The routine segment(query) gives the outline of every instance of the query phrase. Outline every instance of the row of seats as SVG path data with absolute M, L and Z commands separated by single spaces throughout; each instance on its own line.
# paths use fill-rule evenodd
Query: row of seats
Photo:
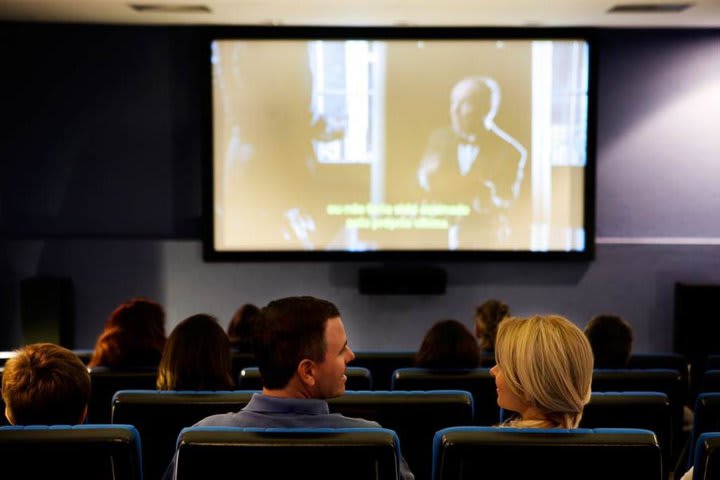
M 399 390 L 421 390 L 458 389 L 470 391 L 475 399 L 475 422 L 479 425 L 491 425 L 496 423 L 499 415 L 496 400 L 495 382 L 488 368 L 452 371 L 440 371 L 412 368 L 403 368 L 392 372 L 388 389 Z M 663 369 L 647 370 L 595 370 L 593 377 L 593 391 L 657 391 L 667 394 L 673 407 L 675 426 L 679 429 L 682 423 L 682 408 L 686 400 L 682 375 L 675 370 Z M 91 370 L 92 386 L 88 417 L 89 423 L 109 423 L 112 398 L 116 391 L 126 389 L 155 389 L 157 370 L 114 371 L 98 366 Z M 348 367 L 346 389 L 351 390 L 377 390 L 378 381 L 369 369 L 361 367 Z M 258 369 L 254 367 L 245 367 L 239 375 L 238 390 L 260 390 L 262 386 Z
M 636 429 L 596 429 L 554 430 L 480 427 L 456 427 L 437 430 L 431 441 L 432 478 L 436 480 L 557 478 L 658 480 L 663 479 L 661 453 L 655 436 L 651 431 Z M 214 427 L 191 427 L 182 430 L 177 437 L 178 452 L 175 470 L 178 480 L 225 478 L 232 472 L 254 472 L 258 476 L 268 478 L 397 480 L 399 473 L 400 454 L 405 455 L 405 446 L 394 431 L 386 429 L 265 429 Z M 54 478 L 137 480 L 143 479 L 141 441 L 135 428 L 129 425 L 95 425 L 75 427 L 0 427 L 0 460 L 5 465 L 18 465 L 26 478 Z M 719 434 L 703 436 L 699 443 L 696 476 L 718 470 Z
M 398 433 L 405 457 L 418 479 L 430 478 L 432 439 L 436 431 L 453 426 L 470 426 L 473 422 L 473 406 L 472 395 L 464 390 L 415 392 L 397 391 L 375 392 L 350 392 L 328 401 L 331 412 L 374 420 Z M 250 391 L 196 392 L 121 391 L 114 396 L 112 411 L 112 423 L 131 424 L 137 428 L 146 447 L 143 453 L 147 478 L 158 478 L 168 464 L 175 449 L 175 440 L 181 430 L 210 415 L 237 411 L 245 406 L 254 392 Z M 654 432 L 661 450 L 664 466 L 670 467 L 670 454 L 673 441 L 670 404 L 666 395 L 659 393 L 594 393 L 584 415 L 581 428 L 639 428 Z

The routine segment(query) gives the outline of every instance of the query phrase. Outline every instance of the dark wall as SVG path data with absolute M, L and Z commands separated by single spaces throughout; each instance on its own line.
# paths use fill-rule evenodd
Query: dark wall
M 105 318 L 117 303 L 137 294 L 157 299 L 168 307 L 168 329 L 187 315 L 206 310 L 226 322 L 235 307 L 247 300 L 261 304 L 285 294 L 311 294 L 330 298 L 340 305 L 352 345 L 357 349 L 416 349 L 425 330 L 438 318 L 455 317 L 470 325 L 473 306 L 492 296 L 507 300 L 515 313 L 553 312 L 565 314 L 581 326 L 594 314 L 608 310 L 625 316 L 636 326 L 638 351 L 670 350 L 672 343 L 672 283 L 720 283 L 720 217 L 715 212 L 720 196 L 720 105 L 720 31 L 600 31 L 597 144 L 597 259 L 589 264 L 507 263 L 446 264 L 450 282 L 446 296 L 361 297 L 355 284 L 358 265 L 322 263 L 207 264 L 201 260 L 201 184 L 207 118 L 203 115 L 207 70 L 202 28 L 134 27 L 0 24 L 0 112 L 0 232 L 0 349 L 20 345 L 19 281 L 28 276 L 47 274 L 72 277 L 75 286 L 76 308 L 75 348 L 91 348 Z

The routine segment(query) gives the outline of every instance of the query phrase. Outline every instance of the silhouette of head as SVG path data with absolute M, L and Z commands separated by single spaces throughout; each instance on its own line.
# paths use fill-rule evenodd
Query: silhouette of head
M 483 76 L 465 77 L 453 86 L 450 97 L 450 114 L 452 127 L 456 134 L 469 141 L 474 141 L 482 132 L 491 128 L 494 124 L 494 120 L 500 101 L 500 92 L 498 84 L 491 78 Z

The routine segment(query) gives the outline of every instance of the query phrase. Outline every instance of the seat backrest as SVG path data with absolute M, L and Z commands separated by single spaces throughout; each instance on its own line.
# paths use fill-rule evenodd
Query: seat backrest
M 693 479 L 713 479 L 720 478 L 720 433 L 715 432 L 704 433 L 699 436 L 695 446 Z
M 241 352 L 233 349 L 231 351 L 232 373 L 234 379 L 238 378 L 243 368 L 255 366 L 258 364 L 257 360 L 254 354 L 245 352 Z
M 720 369 L 711 369 L 706 371 L 702 374 L 702 378 L 700 384 L 700 393 L 713 392 L 720 392 Z
M 669 398 L 664 393 L 656 392 L 593 392 L 589 404 L 585 406 L 580 426 L 584 428 L 629 428 L 650 430 L 655 433 L 663 455 L 663 464 L 666 469 L 670 468 L 672 464 L 673 433 L 672 424 L 672 412 Z
M 0 427 L 0 463 L 7 472 L 13 470 L 19 473 L 16 478 L 38 479 L 67 478 L 86 480 L 142 480 L 140 439 L 134 427 L 129 425 L 80 425 L 74 426 L 60 425 L 56 426 L 32 425 L 30 426 L 8 426 Z
M 682 432 L 683 416 L 683 408 L 687 399 L 687 387 L 680 372 L 670 369 L 597 369 L 593 371 L 592 392 L 625 392 L 636 391 L 659 392 L 666 394 L 670 400 L 673 420 L 673 432 L 674 438 L 679 438 Z M 674 445 L 674 449 L 680 445 Z
M 389 390 L 391 386 L 392 373 L 399 368 L 414 367 L 416 352 L 412 351 L 402 351 L 400 352 L 355 352 L 355 358 L 352 363 L 352 366 L 363 367 L 370 370 L 373 380 L 373 388 L 376 390 Z
M 111 419 L 112 400 L 115 393 L 120 390 L 143 389 L 155 390 L 157 375 L 157 369 L 148 369 L 128 371 L 119 371 L 108 369 L 104 367 L 94 367 L 90 369 L 91 385 L 91 396 L 88 408 L 88 423 L 110 423 Z
M 371 373 L 368 369 L 361 367 L 352 367 L 348 366 L 346 370 L 347 381 L 345 386 L 346 390 L 372 390 L 372 380 Z M 241 370 L 238 381 L 238 387 L 245 390 L 261 390 L 263 387 L 262 381 L 258 367 L 246 367 Z
M 253 392 L 247 391 L 152 391 L 131 390 L 116 392 L 112 404 L 112 423 L 132 424 L 136 427 L 142 440 L 145 478 L 154 479 L 161 478 L 174 455 L 177 437 L 182 429 L 193 425 L 202 419 L 211 415 L 239 411 L 249 402 Z
M 693 424 L 690 441 L 690 449 L 688 457 L 688 467 L 695 458 L 695 447 L 700 436 L 705 433 L 714 432 L 720 432 L 720 392 L 701 393 L 696 400 L 693 420 Z
M 459 427 L 441 430 L 436 434 L 433 444 L 433 480 L 477 480 L 501 478 L 510 480 L 536 478 L 602 480 L 662 480 L 662 460 L 660 448 L 653 433 L 647 430 L 625 429 L 527 429 L 496 427 Z
M 243 478 L 243 472 L 263 478 L 321 479 L 394 480 L 398 479 L 399 461 L 399 448 L 397 436 L 389 429 L 272 429 L 213 427 L 192 427 L 182 431 L 178 439 L 178 454 L 176 462 L 176 480 L 212 478 L 229 478 L 229 472 L 237 472 L 237 478 Z
M 485 426 L 497 425 L 499 421 L 499 408 L 497 404 L 497 395 L 495 382 L 488 368 L 466 369 L 459 370 L 439 369 L 404 368 L 396 370 L 393 374 L 392 390 L 446 390 L 450 389 L 467 391 L 472 394 L 474 401 L 474 412 L 475 416 L 473 424 Z
M 628 369 L 672 369 L 687 373 L 688 369 L 688 363 L 684 356 L 678 353 L 635 353 L 629 358 Z
M 473 407 L 472 398 L 469 392 L 453 390 L 442 391 L 424 392 L 391 391 L 349 392 L 342 396 L 328 400 L 330 411 L 352 417 L 358 417 L 376 421 L 381 425 L 396 432 L 400 440 L 403 454 L 411 470 L 418 480 L 429 479 L 431 475 L 431 456 L 432 440 L 436 431 L 451 426 L 470 425 L 473 417 Z

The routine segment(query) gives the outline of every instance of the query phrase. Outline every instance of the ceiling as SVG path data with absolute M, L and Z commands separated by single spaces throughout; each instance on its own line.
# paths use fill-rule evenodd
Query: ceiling
M 614 6 L 620 4 L 623 0 L 0 0 L 0 20 L 54 22 L 155 25 L 175 24 L 180 25 L 348 25 L 388 26 L 395 25 L 440 26 L 565 27 L 637 27 L 720 28 L 720 0 L 693 0 L 689 9 L 679 12 L 607 13 Z M 132 8 L 130 4 L 144 4 L 164 7 L 181 6 L 206 6 L 209 11 L 192 12 L 137 10 Z M 646 6 L 651 3 L 646 0 L 624 0 L 632 4 Z

